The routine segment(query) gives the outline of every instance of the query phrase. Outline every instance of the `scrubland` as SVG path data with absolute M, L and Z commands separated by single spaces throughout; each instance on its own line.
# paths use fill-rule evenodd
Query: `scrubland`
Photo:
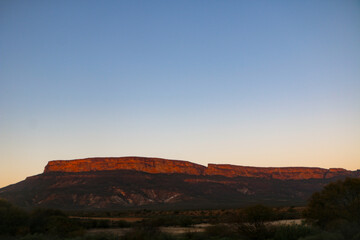
M 213 209 L 158 211 L 145 209 L 133 211 L 79 211 L 65 212 L 54 209 L 43 209 L 23 210 L 4 200 L 0 200 L 0 239 L 7 240 L 19 239 L 24 240 L 58 240 L 62 239 L 69 240 L 165 240 L 185 240 L 189 239 L 200 240 L 204 239 L 217 240 L 313 240 L 323 239 L 332 240 L 356 240 L 360 239 L 360 179 L 353 179 L 349 178 L 343 181 L 334 182 L 324 187 L 322 191 L 314 194 L 309 200 L 308 205 L 303 207 L 288 206 L 280 207 L 272 207 L 259 204 L 237 209 Z

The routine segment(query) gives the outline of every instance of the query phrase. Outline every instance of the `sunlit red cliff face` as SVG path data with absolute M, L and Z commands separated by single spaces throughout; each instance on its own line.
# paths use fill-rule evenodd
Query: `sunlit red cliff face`
M 185 161 L 173 160 L 169 160 L 157 158 L 131 157 L 122 157 L 120 158 L 91 158 L 75 160 L 66 161 L 62 160 L 56 161 L 50 161 L 45 168 L 44 172 L 82 172 L 97 171 L 120 170 L 132 170 L 150 173 L 181 173 L 193 175 L 200 175 L 204 172 L 205 168 L 204 166 Z
M 186 161 L 171 160 L 156 158 L 132 157 L 123 157 L 119 158 L 91 158 L 66 161 L 62 160 L 50 161 L 45 168 L 44 173 L 55 172 L 86 172 L 99 171 L 122 170 L 132 170 L 155 174 L 160 173 L 171 174 L 176 173 L 193 175 L 212 176 L 216 175 L 228 177 L 245 177 L 266 178 L 288 180 L 292 179 L 296 180 L 307 179 L 324 179 L 339 176 L 352 176 L 354 172 L 339 168 L 324 169 L 322 168 L 295 167 L 272 168 L 254 167 L 239 166 L 224 164 L 208 164 L 208 167 Z

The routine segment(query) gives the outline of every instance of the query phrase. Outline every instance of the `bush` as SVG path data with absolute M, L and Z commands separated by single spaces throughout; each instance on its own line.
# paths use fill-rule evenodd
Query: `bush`
M 122 220 L 116 220 L 118 221 L 113 221 L 112 223 L 112 227 L 123 228 L 127 228 L 132 226 L 133 224 L 129 222 Z
M 49 209 L 36 209 L 31 213 L 30 218 L 30 229 L 31 233 L 40 233 L 54 235 L 63 237 L 67 237 L 78 236 L 83 234 L 82 228 L 79 226 L 77 221 L 73 219 L 69 219 L 64 213 L 59 210 Z
M 297 239 L 315 234 L 320 231 L 318 231 L 311 227 L 303 225 L 298 225 L 292 224 L 294 225 L 282 225 L 274 227 L 275 230 L 273 240 L 297 240 Z
M 227 238 L 222 238 L 215 236 L 209 236 L 203 233 L 195 232 L 188 232 L 182 235 L 177 238 L 173 238 L 175 239 L 182 240 L 219 240 L 217 239 L 227 240 Z
M 337 234 L 326 232 L 322 232 L 315 235 L 313 235 L 303 238 L 298 239 L 300 240 L 345 240 L 345 238 L 339 234 Z
M 4 200 L 0 200 L 0 235 L 21 235 L 25 234 L 29 232 L 28 222 L 29 218 L 28 214 L 24 211 L 14 206 L 8 202 Z
M 223 239 L 230 239 L 236 237 L 237 235 L 233 228 L 232 228 L 228 225 L 223 224 L 220 224 L 216 225 L 210 226 L 205 229 L 205 234 L 209 237 L 207 238 L 213 237 L 217 237 Z
M 168 234 L 162 233 L 158 228 L 150 226 L 140 226 L 142 227 L 137 227 L 133 229 L 127 233 L 122 237 L 121 236 L 121 240 L 172 240 L 175 238 L 174 237 Z
M 20 240 L 50 240 L 49 237 L 42 234 L 33 234 L 31 235 L 27 235 L 21 238 Z M 53 239 L 52 237 L 51 240 Z
M 118 240 L 119 238 L 118 236 L 114 234 L 104 233 L 99 233 L 94 235 L 88 236 L 82 239 L 87 240 Z
M 360 225 L 354 222 L 350 222 L 346 220 L 336 220 L 328 224 L 329 232 L 339 234 L 345 238 L 343 239 L 353 239 L 355 236 L 360 234 Z
M 273 209 L 262 205 L 254 205 L 256 206 L 251 206 L 244 209 L 243 212 L 234 216 L 234 222 L 236 226 L 237 233 L 241 236 L 247 237 L 251 239 L 260 240 L 269 238 L 273 236 L 274 232 L 273 228 L 266 225 L 265 223 L 270 220 L 274 219 L 274 213 Z
M 348 178 L 343 181 L 340 180 L 336 182 L 328 184 L 324 188 L 321 192 L 314 193 L 311 197 L 307 208 L 304 214 L 308 221 L 313 223 L 323 228 L 332 222 L 341 219 L 360 224 L 360 179 L 354 178 Z
M 158 217 L 150 219 L 143 220 L 140 224 L 146 226 L 158 227 L 163 226 L 177 226 L 186 227 L 190 226 L 194 224 L 194 220 L 193 217 L 187 216 L 160 216 L 162 217 Z
M 321 192 L 314 193 L 311 197 L 307 208 L 304 214 L 308 222 L 320 227 L 327 231 L 324 231 L 318 234 L 304 239 L 325 239 L 329 236 L 329 239 L 349 239 L 357 239 L 360 235 L 360 179 L 354 178 L 347 178 L 343 181 L 339 180 L 339 181 L 326 185 Z

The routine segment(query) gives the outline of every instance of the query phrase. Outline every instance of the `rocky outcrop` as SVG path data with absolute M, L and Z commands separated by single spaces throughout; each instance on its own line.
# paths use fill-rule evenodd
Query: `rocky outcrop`
M 283 180 L 322 179 L 331 178 L 341 176 L 359 176 L 358 172 L 354 172 L 339 168 L 324 169 L 322 168 L 295 167 L 272 168 L 239 166 L 223 164 L 208 164 L 208 167 L 186 161 L 161 159 L 161 158 L 127 157 L 121 157 L 119 158 L 91 158 L 75 160 L 64 160 L 50 161 L 44 171 L 45 173 L 54 172 L 86 172 L 99 171 L 122 170 L 132 170 L 149 173 L 157 174 L 161 173 L 170 174 L 179 173 L 181 174 L 211 176 L 218 175 L 232 178 L 235 177 L 251 177 L 256 178 L 279 179 Z
M 303 179 L 318 179 L 329 178 L 341 175 L 351 175 L 352 172 L 344 169 L 339 169 L 335 171 L 331 169 L 314 168 L 300 167 L 290 167 L 276 168 L 268 167 L 270 168 L 256 167 L 249 167 L 230 165 L 209 164 L 207 169 L 205 171 L 205 175 L 220 175 L 230 177 L 235 177 L 239 176 L 248 177 L 258 177 L 262 178 L 283 179 L 283 180 L 288 179 L 300 180 Z

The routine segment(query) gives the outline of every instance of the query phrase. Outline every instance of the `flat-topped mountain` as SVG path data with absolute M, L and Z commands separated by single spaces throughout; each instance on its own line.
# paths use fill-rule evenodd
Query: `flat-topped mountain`
M 51 172 L 81 172 L 98 171 L 121 170 L 132 170 L 150 173 L 181 173 L 193 175 L 201 175 L 204 171 L 205 167 L 204 166 L 186 161 L 174 160 L 170 160 L 158 158 L 132 157 L 121 157 L 119 158 L 90 158 L 66 161 L 62 160 L 54 161 L 50 161 L 45 168 L 44 173 Z
M 321 189 L 326 183 L 347 177 L 360 177 L 360 171 L 350 171 L 343 169 L 330 169 L 299 167 L 271 168 L 248 167 L 222 164 L 210 164 L 206 167 L 201 165 L 185 161 L 138 157 L 121 157 L 119 158 L 91 158 L 65 161 L 65 160 L 50 161 L 45 168 L 44 173 L 26 178 L 24 181 L 0 189 L 0 198 L 4 198 L 20 206 L 27 207 L 52 207 L 66 209 L 89 209 L 156 208 L 182 208 L 235 207 L 258 203 L 263 203 L 277 205 L 299 205 L 304 204 L 312 193 Z
M 50 161 L 45 168 L 44 173 L 55 172 L 82 172 L 124 170 L 132 170 L 156 174 L 161 173 L 170 174 L 177 173 L 193 175 L 202 175 L 207 176 L 218 175 L 228 177 L 254 177 L 261 178 L 286 179 L 321 179 L 330 178 L 338 176 L 351 176 L 355 174 L 351 171 L 340 168 L 332 168 L 328 169 L 303 167 L 283 167 L 275 168 L 271 167 L 267 168 L 263 167 L 250 167 L 225 164 L 210 164 L 206 167 L 201 165 L 186 161 L 161 159 L 162 158 L 128 157 L 121 157 L 119 158 L 90 158 L 74 160 L 64 160 Z

